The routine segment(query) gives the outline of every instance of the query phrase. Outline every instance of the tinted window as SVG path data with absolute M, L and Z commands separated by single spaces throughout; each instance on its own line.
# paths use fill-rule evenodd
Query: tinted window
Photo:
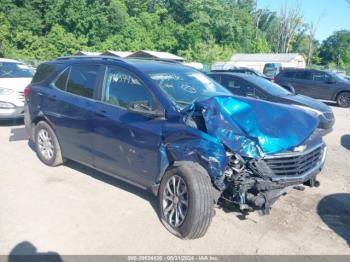
M 0 62 L 0 78 L 32 78 L 34 74 L 34 70 L 28 66 L 24 64 L 20 63 L 8 62 Z
M 149 108 L 150 110 L 154 109 L 154 105 L 153 98 L 151 94 L 145 86 L 135 76 L 124 70 L 120 68 L 114 67 L 108 67 L 107 70 L 103 85 L 103 92 L 102 101 L 107 103 L 125 108 L 129 105 L 130 102 L 143 102 L 144 106 Z
M 93 98 L 94 89 L 96 82 L 97 78 L 97 74 L 99 67 L 98 65 L 73 65 L 70 70 L 66 91 L 71 93 L 85 97 L 89 98 Z
M 293 71 L 285 71 L 287 72 L 283 72 L 281 75 L 282 77 L 289 78 L 293 78 L 295 74 L 295 72 Z
M 256 86 L 260 88 L 259 89 L 264 91 L 269 94 L 275 96 L 280 96 L 278 97 L 284 96 L 291 95 L 291 93 L 282 87 L 278 85 L 260 77 L 250 77 L 248 81 L 252 83 Z
M 307 80 L 311 80 L 311 72 L 307 71 L 297 71 L 295 75 L 295 78 L 300 79 Z
M 249 91 L 249 86 L 248 88 L 247 83 L 241 80 L 237 79 L 233 77 L 227 76 L 222 76 L 222 84 L 234 94 L 238 95 L 245 96 L 248 91 Z
M 60 89 L 65 91 L 66 89 L 67 81 L 70 70 L 70 68 L 67 69 L 62 73 L 60 75 L 54 83 L 55 86 Z
M 329 75 L 323 72 L 313 72 L 313 80 L 316 81 L 324 82 L 328 80 L 329 76 Z
M 210 77 L 219 83 L 221 82 L 221 79 L 219 75 L 210 75 Z
M 37 70 L 32 80 L 32 83 L 35 84 L 40 83 L 47 79 L 55 70 L 55 65 L 51 64 L 41 64 L 37 69 Z

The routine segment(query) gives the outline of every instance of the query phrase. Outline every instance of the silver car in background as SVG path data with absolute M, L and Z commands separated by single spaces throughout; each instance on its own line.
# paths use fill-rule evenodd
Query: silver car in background
M 34 69 L 19 61 L 8 59 L 0 58 L 0 120 L 5 119 L 10 119 L 19 118 L 23 117 L 24 111 L 24 90 L 26 86 L 30 83 L 32 78 L 34 74 Z

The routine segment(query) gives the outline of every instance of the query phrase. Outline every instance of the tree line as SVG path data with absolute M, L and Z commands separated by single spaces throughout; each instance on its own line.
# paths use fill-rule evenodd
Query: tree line
M 93 51 L 119 50 L 124 51 L 152 50 L 167 51 L 184 57 L 188 60 L 209 63 L 227 59 L 234 53 L 296 52 L 304 54 L 309 64 L 319 64 L 344 67 L 350 66 L 350 31 L 342 31 L 336 32 L 321 44 L 314 37 L 318 25 L 304 23 L 299 6 L 283 7 L 279 12 L 273 12 L 267 9 L 258 9 L 255 0 L 69 0 L 0 0 L 0 56 L 27 59 L 46 60 L 59 56 L 72 54 L 80 50 Z

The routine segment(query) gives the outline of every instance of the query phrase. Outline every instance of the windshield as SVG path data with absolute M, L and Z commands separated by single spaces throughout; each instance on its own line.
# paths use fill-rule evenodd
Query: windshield
M 0 78 L 29 78 L 33 77 L 34 73 L 32 69 L 26 65 L 21 63 L 5 62 L 0 62 Z
M 232 96 L 232 94 L 222 86 L 198 71 L 187 68 L 172 68 L 170 69 L 160 69 L 155 72 L 148 72 L 149 77 L 154 81 L 167 96 L 171 101 L 174 105 L 178 112 L 196 100 L 206 99 L 214 96 L 225 95 Z
M 338 74 L 333 73 L 332 75 L 333 79 L 334 77 L 336 81 L 343 82 L 348 82 L 349 80 L 342 76 Z
M 272 82 L 260 77 L 255 77 L 248 80 L 269 94 L 275 96 L 281 97 L 291 95 L 293 94 L 291 93 L 284 88 Z

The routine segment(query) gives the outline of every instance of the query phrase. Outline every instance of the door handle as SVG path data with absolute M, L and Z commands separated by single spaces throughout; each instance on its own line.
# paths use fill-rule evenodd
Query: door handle
M 54 102 L 57 101 L 56 96 L 55 94 L 54 96 L 50 96 L 49 99 L 49 100 Z
M 98 111 L 95 111 L 95 115 L 102 118 L 106 117 L 106 113 L 108 113 L 104 110 L 99 110 L 101 111 L 96 112 Z

